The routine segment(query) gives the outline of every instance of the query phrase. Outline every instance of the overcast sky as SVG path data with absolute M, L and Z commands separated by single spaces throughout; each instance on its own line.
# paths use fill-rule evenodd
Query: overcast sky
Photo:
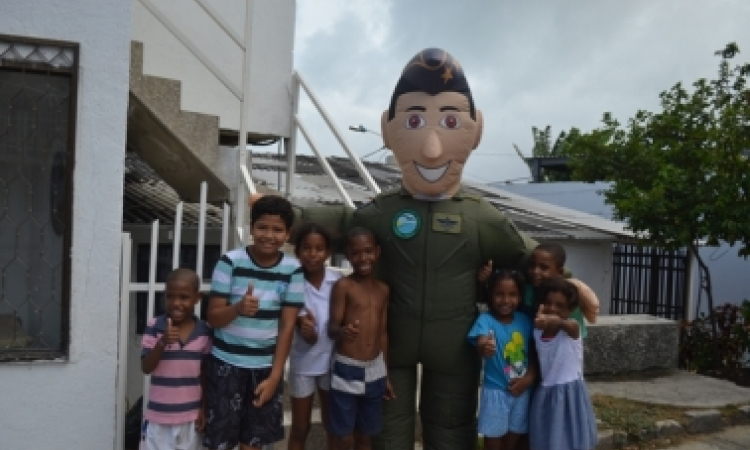
M 355 152 L 362 156 L 380 147 L 379 136 L 349 132 L 347 126 L 360 124 L 379 132 L 381 112 L 387 107 L 395 83 L 406 62 L 421 49 L 438 46 L 452 53 L 463 66 L 477 106 L 485 115 L 485 131 L 479 149 L 471 156 L 464 177 L 473 181 L 499 181 L 529 176 L 528 170 L 512 148 L 514 142 L 528 155 L 532 147 L 531 127 L 552 125 L 553 136 L 574 126 L 586 131 L 598 126 L 603 112 L 610 111 L 623 123 L 639 109 L 658 110 L 658 94 L 678 81 L 690 83 L 701 77 L 714 77 L 720 59 L 712 54 L 730 41 L 737 42 L 742 52 L 736 60 L 750 61 L 750 0 L 571 0 L 565 1 L 451 0 L 297 0 L 295 64 L 334 119 Z M 326 154 L 343 154 L 322 122 L 312 114 L 309 102 L 301 103 L 301 116 Z M 303 143 L 298 150 L 308 153 Z

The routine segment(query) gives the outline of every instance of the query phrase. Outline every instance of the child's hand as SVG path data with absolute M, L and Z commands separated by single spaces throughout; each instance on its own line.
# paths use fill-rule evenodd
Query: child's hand
M 355 320 L 354 323 L 351 323 L 345 326 L 342 331 L 342 335 L 345 341 L 350 342 L 354 341 L 358 335 L 359 331 L 359 320 Z
M 309 309 L 305 308 L 306 315 L 298 318 L 297 322 L 300 333 L 306 343 L 310 345 L 314 345 L 318 339 L 318 335 L 316 327 L 316 320 L 314 315 Z
M 546 305 L 541 305 L 537 313 L 537 315 L 534 321 L 534 325 L 537 329 L 544 330 L 548 328 L 560 327 L 561 320 L 558 315 L 549 314 L 548 309 Z
M 199 410 L 199 413 L 197 418 L 195 422 L 195 430 L 198 432 L 203 432 L 203 431 L 205 427 L 205 412 L 202 406 Z
M 396 398 L 395 392 L 393 388 L 389 378 L 386 378 L 386 390 L 384 395 L 384 399 L 387 400 L 392 400 Z
M 171 318 L 167 318 L 167 327 L 164 333 L 161 338 L 165 345 L 168 345 L 179 342 L 180 338 L 178 328 L 173 326 Z
M 259 308 L 259 298 L 253 295 L 253 291 L 254 287 L 252 283 L 249 283 L 247 290 L 240 302 L 236 303 L 235 307 L 239 315 L 252 317 L 256 314 Z
M 509 381 L 508 388 L 509 392 L 515 397 L 518 397 L 530 387 L 533 381 L 531 377 L 525 376 L 521 376 L 523 377 L 515 378 Z
M 478 272 L 478 281 L 483 283 L 487 281 L 489 278 L 492 272 L 493 268 L 493 261 L 489 259 L 488 263 L 481 267 L 480 268 Z
M 488 335 L 479 335 L 477 345 L 481 356 L 487 358 L 494 356 L 497 350 L 496 343 L 494 337 L 494 335 L 491 330 Z
M 257 387 L 254 393 L 255 394 L 255 398 L 252 403 L 257 408 L 259 408 L 268 402 L 273 396 L 275 394 L 278 382 L 273 380 L 269 377 L 261 382 Z

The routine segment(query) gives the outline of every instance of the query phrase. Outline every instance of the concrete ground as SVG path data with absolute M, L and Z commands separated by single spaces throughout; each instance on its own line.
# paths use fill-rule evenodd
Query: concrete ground
M 668 448 L 676 450 L 746 450 L 750 449 L 750 426 L 736 426 L 720 432 L 698 437 L 691 441 Z
M 591 394 L 599 394 L 656 404 L 670 405 L 682 407 L 711 408 L 718 408 L 729 405 L 750 404 L 750 388 L 740 387 L 731 382 L 682 371 L 675 371 L 670 373 L 651 377 L 640 377 L 636 379 L 602 381 L 595 378 L 586 379 Z

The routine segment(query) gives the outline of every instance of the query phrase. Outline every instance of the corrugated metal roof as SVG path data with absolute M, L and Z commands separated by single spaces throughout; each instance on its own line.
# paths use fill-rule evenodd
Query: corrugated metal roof
M 465 183 L 465 187 L 476 194 L 481 195 L 510 217 L 519 229 L 539 240 L 552 239 L 632 240 L 635 236 L 621 224 L 601 217 L 546 203 L 506 191 L 501 188 L 481 184 Z M 144 162 L 133 153 L 128 152 L 126 159 L 125 182 L 124 223 L 149 224 L 158 217 L 165 226 L 174 223 L 174 211 L 179 199 L 176 193 Z M 327 175 L 315 157 L 306 155 L 297 155 L 292 201 L 301 205 L 326 204 L 344 204 L 333 182 Z M 282 190 L 286 179 L 286 160 L 275 154 L 256 154 L 252 156 L 252 176 L 255 182 L 272 191 L 277 190 L 280 177 Z M 327 160 L 356 205 L 371 201 L 373 195 L 347 158 L 333 157 Z M 400 185 L 400 169 L 377 162 L 365 161 L 365 165 L 378 185 L 384 190 Z M 199 205 L 185 203 L 183 210 L 184 224 L 197 226 Z M 221 227 L 222 209 L 208 204 L 207 227 Z

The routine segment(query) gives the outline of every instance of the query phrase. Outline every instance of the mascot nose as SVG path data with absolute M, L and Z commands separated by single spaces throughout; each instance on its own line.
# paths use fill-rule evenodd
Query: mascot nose
M 434 130 L 429 130 L 428 134 L 423 145 L 422 152 L 423 156 L 429 159 L 436 159 L 440 157 L 443 153 L 442 149 L 442 145 L 440 140 L 437 134 Z

